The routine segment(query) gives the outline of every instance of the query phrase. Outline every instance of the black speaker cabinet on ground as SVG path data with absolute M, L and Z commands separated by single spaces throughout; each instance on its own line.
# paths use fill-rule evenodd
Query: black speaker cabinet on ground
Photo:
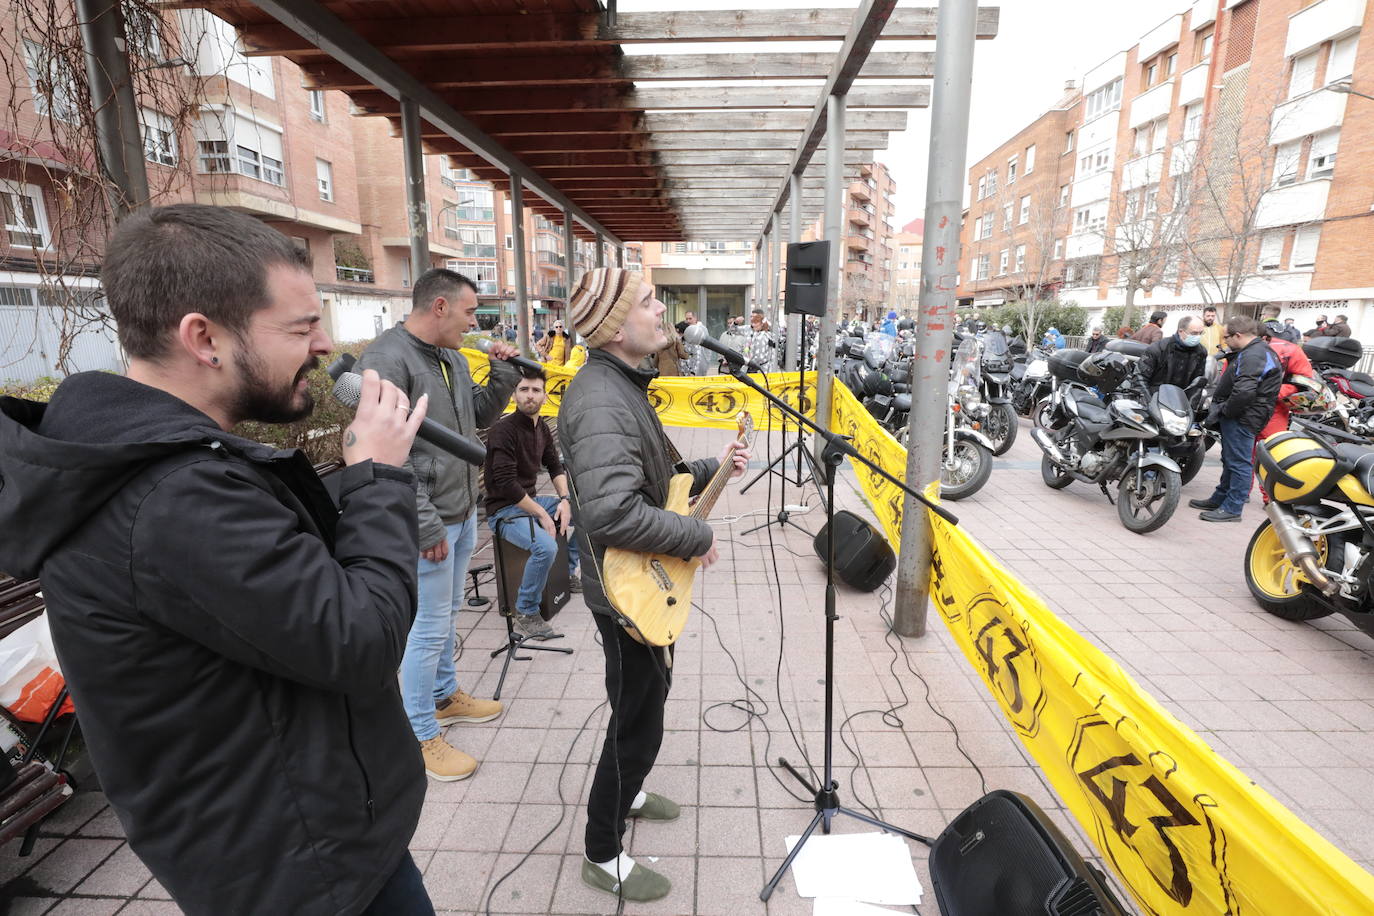
M 846 509 L 834 513 L 836 576 L 849 586 L 864 591 L 872 591 L 879 587 L 895 569 L 896 561 L 895 554 L 881 532 L 863 518 Z M 826 545 L 828 526 L 823 526 L 813 541 L 814 550 L 824 563 L 826 559 Z
M 822 317 L 825 313 L 831 250 L 829 241 L 789 243 L 787 247 L 784 313 L 789 314 L 801 314 Z
M 503 539 L 499 539 L 499 543 L 494 544 L 497 562 L 498 607 L 504 612 L 514 613 L 518 594 L 529 552 Z M 566 538 L 560 533 L 557 538 L 557 553 L 548 574 L 540 603 L 540 615 L 546 621 L 551 620 L 569 601 L 571 592 L 568 565 L 568 551 Z M 500 524 L 535 524 L 529 517 L 518 517 Z
M 997 789 L 968 807 L 940 834 L 930 850 L 929 869 L 941 916 L 1126 916 L 1130 913 L 1114 897 L 1103 874 L 1084 860 L 1033 801 L 1017 793 Z

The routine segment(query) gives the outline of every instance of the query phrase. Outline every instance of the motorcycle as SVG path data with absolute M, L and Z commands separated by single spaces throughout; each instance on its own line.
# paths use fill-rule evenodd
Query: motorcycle
M 1076 480 L 1096 484 L 1117 507 L 1119 520 L 1127 530 L 1142 534 L 1162 528 L 1176 510 L 1181 494 L 1181 469 L 1165 450 L 1183 444 L 1194 429 L 1192 408 L 1187 392 L 1173 385 L 1163 385 L 1146 399 L 1139 379 L 1126 389 L 1117 391 L 1136 371 L 1135 360 L 1126 354 L 1106 351 L 1089 355 L 1083 350 L 1058 351 L 1049 363 L 1057 384 L 1047 406 L 1047 425 L 1034 428 L 1032 435 L 1042 451 L 1042 479 L 1050 489 L 1063 489 Z M 1117 485 L 1117 496 L 1114 500 L 1108 488 Z
M 1362 437 L 1296 416 L 1289 430 L 1272 435 L 1257 445 L 1257 477 L 1270 498 L 1265 508 L 1266 519 L 1258 526 L 1245 551 L 1245 579 L 1253 598 L 1267 612 L 1289 621 L 1308 621 L 1339 612 L 1365 632 L 1374 634 L 1374 446 Z
M 1359 342 L 1351 338 L 1321 337 L 1310 340 L 1303 346 L 1303 350 L 1316 371 L 1337 398 L 1338 403 L 1348 408 L 1356 406 L 1368 399 L 1374 399 L 1374 376 L 1352 370 L 1362 356 L 1362 348 Z
M 943 499 L 954 501 L 972 496 L 986 484 L 992 472 L 993 443 L 979 430 L 990 409 L 980 395 L 978 346 L 973 338 L 964 338 L 956 352 L 948 392 L 944 448 L 940 481 L 940 492 Z
M 981 382 L 981 394 L 990 408 L 983 429 L 993 446 L 993 455 L 998 456 L 1005 454 L 1015 441 L 1019 427 L 1016 413 L 1011 404 L 1012 371 L 1014 363 L 1006 335 L 1001 330 L 990 330 L 981 338 L 979 375 Z
M 1055 350 L 1044 346 L 1038 346 L 1018 365 L 1022 367 L 1019 372 L 1015 366 L 1011 372 L 1016 382 L 1012 390 L 1011 402 L 1015 412 L 1021 416 L 1030 416 L 1036 405 L 1051 393 L 1052 381 L 1048 360 Z

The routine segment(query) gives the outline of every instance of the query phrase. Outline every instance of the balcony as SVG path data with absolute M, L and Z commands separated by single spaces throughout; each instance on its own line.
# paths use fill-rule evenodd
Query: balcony
M 1178 43 L 1182 24 L 1182 14 L 1176 14 L 1144 36 L 1139 42 L 1137 59 L 1141 61 L 1147 61 L 1170 46 Z
M 460 206 L 453 208 L 458 220 L 472 222 L 494 222 L 494 209 L 489 207 L 480 207 Z
M 544 283 L 542 284 L 534 284 L 530 290 L 530 294 L 539 298 L 554 298 L 561 299 L 566 297 L 567 293 L 567 289 L 565 285 Z
M 374 270 L 336 265 L 336 280 L 348 282 L 375 284 Z
M 497 255 L 497 247 L 493 244 L 480 244 L 464 243 L 461 248 L 462 252 L 462 257 L 466 259 L 495 259 Z M 456 234 L 452 235 L 446 233 L 446 236 L 452 239 L 456 239 Z
M 1269 142 L 1278 145 L 1342 125 L 1349 96 L 1342 93 L 1319 90 L 1298 97 L 1275 108 L 1271 120 L 1271 131 Z
M 1217 0 L 1195 0 L 1191 10 L 1190 29 L 1195 30 L 1199 29 L 1216 20 Z
M 1131 104 L 1129 126 L 1136 128 L 1168 115 L 1171 109 L 1174 81 L 1170 78 L 1135 98 Z
M 847 217 L 850 223 L 865 227 L 871 226 L 871 218 L 869 213 L 862 209 L 858 208 L 850 208 L 847 212 Z
M 871 251 L 872 245 L 871 240 L 859 235 L 850 235 L 846 237 L 846 245 L 850 250 L 863 252 L 866 254 Z
M 1185 172 L 1191 171 L 1196 166 L 1199 143 L 1198 139 L 1187 139 L 1175 144 L 1170 157 L 1170 177 L 1175 177 Z
M 1261 198 L 1256 218 L 1256 225 L 1260 228 L 1270 228 L 1279 226 L 1313 222 L 1324 218 L 1331 181 L 1328 177 L 1300 182 L 1286 187 L 1270 189 Z
M 541 250 L 535 252 L 535 262 L 541 266 L 563 267 L 564 263 L 564 258 L 559 252 Z
M 1207 90 L 1210 67 L 1209 63 L 1205 62 L 1184 72 L 1180 78 L 1180 93 L 1176 105 L 1181 107 L 1205 100 Z
M 849 191 L 850 197 L 857 200 L 870 201 L 871 199 L 872 191 L 868 182 L 864 181 L 855 181 L 850 184 Z
M 1366 0 L 1322 0 L 1290 15 L 1285 51 L 1286 57 L 1298 54 L 1324 42 L 1361 28 L 1365 14 Z
M 499 294 L 499 289 L 498 284 L 494 281 L 475 281 L 478 295 L 487 296 L 494 296 Z
M 1132 190 L 1153 183 L 1158 183 L 1163 173 L 1163 152 L 1159 151 L 1133 159 L 1124 164 L 1122 172 L 1121 186 L 1123 190 Z

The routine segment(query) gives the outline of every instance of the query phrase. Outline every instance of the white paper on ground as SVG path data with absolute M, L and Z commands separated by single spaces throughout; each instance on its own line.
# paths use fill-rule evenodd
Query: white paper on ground
M 885 905 L 915 905 L 921 902 L 922 890 L 911 859 L 911 854 L 903 839 L 897 835 L 875 832 L 859 834 L 812 835 L 792 864 L 791 869 L 799 896 L 841 898 Z M 784 838 L 789 853 L 799 839 L 797 835 Z
M 814 899 L 813 916 L 900 916 L 904 913 L 909 916 L 909 912 L 889 909 L 845 898 L 819 897 Z

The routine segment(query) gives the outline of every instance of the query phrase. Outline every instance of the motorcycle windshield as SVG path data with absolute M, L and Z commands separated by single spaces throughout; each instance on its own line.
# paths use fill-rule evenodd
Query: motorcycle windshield
M 1151 398 L 1151 413 L 1158 418 L 1161 410 L 1191 419 L 1192 415 L 1192 407 L 1187 393 L 1180 387 L 1168 383 L 1160 386 L 1156 393 Z
M 998 359 L 1005 357 L 1011 350 L 1006 336 L 1000 331 L 988 331 L 983 339 L 984 354 L 989 358 Z
M 879 332 L 869 337 L 864 348 L 864 358 L 869 367 L 875 369 L 881 368 L 891 355 L 896 347 L 897 343 L 897 337 Z
M 955 392 L 961 387 L 967 385 L 977 386 L 978 382 L 977 371 L 978 355 L 977 342 L 969 336 L 961 342 L 955 356 L 950 386 L 951 393 Z

